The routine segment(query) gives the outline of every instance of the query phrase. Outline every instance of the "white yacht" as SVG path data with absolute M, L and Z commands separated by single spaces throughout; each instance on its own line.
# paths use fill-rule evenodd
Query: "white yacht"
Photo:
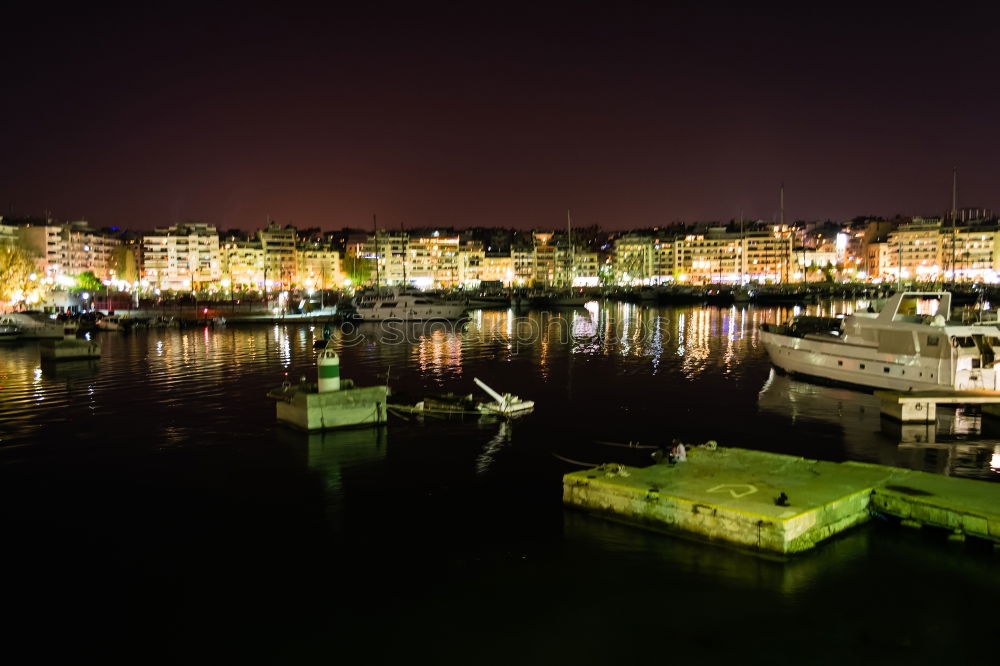
M 444 302 L 430 297 L 418 291 L 402 290 L 397 289 L 390 292 L 359 294 L 354 301 L 356 310 L 355 319 L 365 322 L 394 320 L 399 321 L 450 320 L 459 319 L 467 309 L 465 304 L 460 302 Z
M 76 323 L 59 321 L 48 316 L 43 313 L 25 312 L 15 312 L 2 315 L 3 322 L 20 327 L 22 339 L 62 339 L 75 336 L 77 328 Z
M 14 323 L 4 318 L 0 318 L 0 342 L 7 342 L 16 341 L 20 339 L 22 335 L 22 329 Z
M 951 294 L 947 292 L 900 292 L 891 297 L 879 312 L 858 312 L 843 318 L 797 317 L 785 325 L 764 324 L 761 328 L 761 339 L 774 365 L 787 372 L 861 386 L 905 391 L 941 389 L 958 390 L 999 390 L 996 353 L 1000 346 L 1000 327 L 997 322 L 969 323 L 951 321 Z

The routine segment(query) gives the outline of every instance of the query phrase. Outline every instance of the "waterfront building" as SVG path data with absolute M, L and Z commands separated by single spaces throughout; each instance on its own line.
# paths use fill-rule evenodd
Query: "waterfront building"
M 142 245 L 143 266 L 142 275 L 149 285 L 156 289 L 185 291 L 204 289 L 217 284 L 222 276 L 222 257 L 217 229 L 213 226 L 201 223 L 190 223 L 158 228 L 143 238 Z
M 888 235 L 888 264 L 886 268 L 887 277 L 928 281 L 935 280 L 942 272 L 941 257 L 941 220 L 914 218 L 912 222 L 901 225 Z
M 343 283 L 343 278 L 339 252 L 330 248 L 326 243 L 312 241 L 299 244 L 296 249 L 297 266 L 295 283 L 299 286 L 308 289 L 331 289 Z
M 573 260 L 574 260 L 572 272 L 572 286 L 577 287 L 593 287 L 598 286 L 599 282 L 600 261 L 598 252 L 587 251 L 577 247 L 574 252 Z
M 677 272 L 677 243 L 669 239 L 655 238 L 651 250 L 651 267 L 650 284 L 663 284 L 673 280 Z
M 675 238 L 667 238 L 656 235 L 629 234 L 616 240 L 612 259 L 616 280 L 622 284 L 659 284 L 675 281 L 699 284 L 712 283 L 781 282 L 793 279 L 792 262 L 793 232 L 786 226 L 775 226 L 768 229 L 741 233 L 730 232 L 721 227 L 710 228 L 703 233 L 689 234 Z
M 264 290 L 264 252 L 260 241 L 240 238 L 229 238 L 222 244 L 221 251 L 223 270 L 223 277 L 220 283 L 222 287 L 234 290 Z
M 529 286 L 533 283 L 535 272 L 535 255 L 533 246 L 525 245 L 515 245 L 511 247 L 510 255 L 513 273 L 513 285 L 519 287 Z
M 643 235 L 632 233 L 620 237 L 615 240 L 612 260 L 616 280 L 623 284 L 646 284 L 658 282 L 667 276 L 673 279 L 673 248 L 671 242 L 669 273 L 661 273 L 669 267 L 662 266 L 663 256 L 654 257 L 654 248 L 658 253 L 660 249 L 660 240 L 651 235 Z
M 472 288 L 477 287 L 482 280 L 483 265 L 485 261 L 485 252 L 482 241 L 470 240 L 461 243 L 458 256 L 458 281 L 463 287 Z
M 400 231 L 380 231 L 374 236 L 368 236 L 364 244 L 360 245 L 355 242 L 352 247 L 356 257 L 367 259 L 371 266 L 371 273 L 370 280 L 374 283 L 377 279 L 380 285 L 387 286 L 397 286 L 412 282 L 407 270 L 407 265 L 410 240 L 408 233 Z
M 420 237 L 409 239 L 407 262 L 408 282 L 419 288 L 449 288 L 459 284 L 459 246 L 460 240 L 458 236 L 442 236 L 438 230 Z
M 15 245 L 18 241 L 17 229 L 15 226 L 6 224 L 2 222 L 2 218 L 0 218 L 0 247 Z
M 675 264 L 674 272 L 678 280 L 697 284 L 716 283 L 739 283 L 743 272 L 743 247 L 740 235 L 727 233 L 726 228 L 708 228 L 707 233 L 688 235 L 675 242 L 674 252 Z
M 943 228 L 941 235 L 941 263 L 948 266 L 949 270 L 945 272 L 945 276 L 956 281 L 996 282 L 1000 263 L 1000 245 L 997 241 L 998 229 L 994 226 L 979 225 L 954 228 Z
M 786 282 L 792 279 L 791 273 L 793 248 L 791 230 L 785 225 L 775 225 L 763 231 L 746 232 L 741 239 L 742 250 L 741 254 L 742 282 L 774 283 Z
M 87 221 L 78 221 L 62 224 L 48 221 L 41 224 L 27 224 L 17 227 L 17 234 L 22 244 L 35 255 L 39 271 L 55 281 L 65 284 L 70 277 L 91 271 L 99 280 L 109 279 L 114 248 L 121 244 L 118 239 L 99 231 L 92 229 Z
M 532 277 L 533 285 L 548 286 L 555 284 L 557 269 L 556 245 L 553 241 L 554 233 L 546 232 L 533 232 L 534 273 Z
M 868 279 L 873 280 L 881 279 L 887 276 L 889 265 L 889 254 L 888 243 L 883 239 L 879 239 L 868 243 L 865 249 L 866 254 L 864 266 L 864 270 Z
M 486 252 L 483 257 L 482 268 L 480 272 L 480 281 L 485 282 L 494 283 L 499 282 L 505 287 L 509 287 L 513 285 L 515 281 L 515 274 L 513 256 L 512 252 L 505 253 L 501 252 L 494 253 Z
M 258 231 L 258 237 L 263 251 L 264 267 L 264 278 L 265 286 L 283 289 L 288 289 L 295 283 L 297 266 L 296 253 L 297 232 L 293 226 L 287 226 L 283 228 L 274 222 L 270 222 L 265 229 Z

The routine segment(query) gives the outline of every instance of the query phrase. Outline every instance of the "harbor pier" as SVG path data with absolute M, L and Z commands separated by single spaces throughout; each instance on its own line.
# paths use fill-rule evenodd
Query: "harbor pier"
M 564 504 L 656 530 L 685 534 L 780 556 L 800 553 L 837 534 L 869 520 L 873 512 L 895 517 L 911 524 L 951 529 L 954 533 L 1000 542 L 1000 485 L 982 481 L 953 478 L 899 468 L 863 463 L 834 463 L 744 449 L 695 447 L 685 462 L 637 468 L 613 464 L 566 474 L 563 483 Z

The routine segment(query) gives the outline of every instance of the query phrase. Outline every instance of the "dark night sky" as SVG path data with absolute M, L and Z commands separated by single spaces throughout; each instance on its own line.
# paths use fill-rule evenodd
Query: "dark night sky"
M 568 206 L 576 223 L 621 228 L 694 220 L 776 216 L 778 183 L 785 180 L 788 219 L 846 218 L 861 214 L 940 213 L 950 206 L 950 168 L 960 169 L 960 205 L 1000 207 L 993 192 L 1000 178 L 997 94 L 1000 53 L 993 15 L 941 2 L 892 11 L 839 2 L 826 8 L 732 7 L 708 3 L 670 7 L 656 3 L 457 4 L 400 8 L 376 2 L 318 12 L 281 2 L 269 9 L 124 8 L 112 11 L 78 6 L 71 15 L 27 4 L 2 10 L 0 209 L 141 228 L 197 218 L 224 227 L 257 228 L 267 216 L 302 227 L 368 226 L 373 211 L 385 225 L 449 225 L 562 226 Z

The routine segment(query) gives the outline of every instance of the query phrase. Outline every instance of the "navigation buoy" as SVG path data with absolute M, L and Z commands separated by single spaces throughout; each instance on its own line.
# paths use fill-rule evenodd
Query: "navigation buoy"
M 339 358 L 335 351 L 331 349 L 325 349 L 319 353 L 317 361 L 318 371 L 318 390 L 320 393 L 340 390 L 340 375 Z

